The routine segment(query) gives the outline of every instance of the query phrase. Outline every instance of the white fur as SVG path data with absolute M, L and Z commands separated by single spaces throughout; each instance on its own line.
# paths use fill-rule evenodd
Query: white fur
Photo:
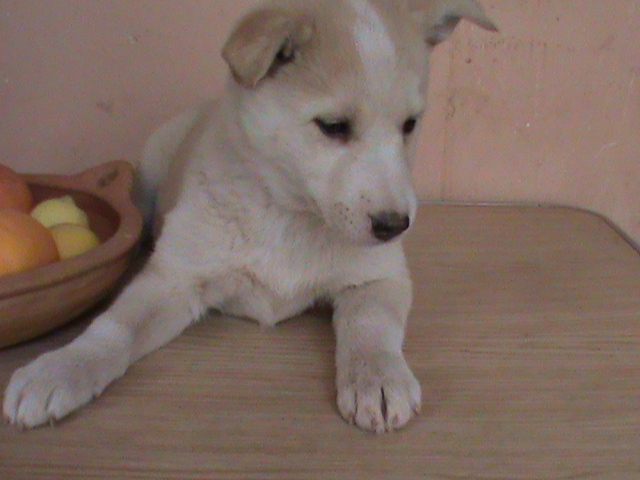
M 220 99 L 188 112 L 165 124 L 149 139 L 141 165 L 142 204 L 146 210 L 156 207 L 158 237 L 152 257 L 104 314 L 70 345 L 42 356 L 14 373 L 4 396 L 3 413 L 12 422 L 29 428 L 58 419 L 98 396 L 109 383 L 124 374 L 129 365 L 173 339 L 211 308 L 272 325 L 324 300 L 333 306 L 336 337 L 337 403 L 342 416 L 362 428 L 379 432 L 403 427 L 420 408 L 421 388 L 402 354 L 402 343 L 413 292 L 401 242 L 376 240 L 372 219 L 381 212 L 394 212 L 414 218 L 417 203 L 410 176 L 415 140 L 402 134 L 403 120 L 417 114 L 425 102 L 426 47 L 411 15 L 385 21 L 367 1 L 308 0 L 331 13 L 326 18 L 341 17 L 340 8 L 355 8 L 357 19 L 347 46 L 361 62 L 360 68 L 344 71 L 317 92 L 311 91 L 308 81 L 296 77 L 295 60 L 287 74 L 266 74 L 253 89 L 253 76 L 244 83 L 231 80 Z M 352 107 L 355 134 L 344 142 L 323 135 L 313 119 L 340 111 L 345 103 Z M 281 25 L 292 25 L 302 17 L 293 14 L 289 24 L 266 14 L 261 22 L 276 22 L 265 34 L 253 33 L 260 25 L 234 31 L 235 45 L 269 48 L 284 41 L 280 36 L 267 43 L 264 35 L 280 35 Z M 238 50 L 226 57 L 235 76 L 254 75 L 256 70 L 239 61 Z M 413 35 L 391 37 L 389 28 L 414 29 Z M 398 48 L 391 38 L 403 38 L 406 43 Z M 333 49 L 318 58 L 333 58 Z M 396 58 L 400 51 L 411 53 L 406 57 Z
M 393 81 L 396 64 L 395 48 L 384 23 L 369 0 L 348 0 L 358 15 L 354 27 L 354 36 L 356 45 L 366 73 L 367 88 L 376 89 L 376 94 L 381 95 L 389 94 Z

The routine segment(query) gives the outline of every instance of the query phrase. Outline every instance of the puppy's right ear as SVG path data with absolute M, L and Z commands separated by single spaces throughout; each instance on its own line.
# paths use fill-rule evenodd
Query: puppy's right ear
M 410 0 L 410 4 L 414 6 L 417 17 L 422 24 L 426 34 L 426 39 L 428 44 L 433 47 L 450 37 L 460 20 L 465 19 L 470 21 L 484 29 L 491 31 L 498 31 L 497 27 L 487 15 L 479 2 L 475 0 Z
M 251 13 L 242 19 L 230 36 L 223 48 L 222 55 L 229 66 L 234 77 L 241 85 L 252 89 L 266 76 L 282 66 L 295 60 L 298 49 L 310 40 L 313 35 L 313 22 L 309 17 L 275 9 L 268 9 Z

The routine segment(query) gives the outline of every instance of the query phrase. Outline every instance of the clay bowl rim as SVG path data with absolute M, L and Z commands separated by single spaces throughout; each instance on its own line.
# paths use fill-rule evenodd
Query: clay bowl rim
M 63 260 L 38 268 L 0 278 L 0 300 L 39 290 L 46 290 L 92 271 L 100 269 L 131 251 L 137 245 L 142 233 L 142 217 L 130 198 L 133 185 L 133 166 L 122 159 L 105 163 L 76 174 L 66 175 L 44 174 L 23 174 L 28 184 L 65 190 L 72 194 L 76 192 L 95 197 L 103 201 L 116 212 L 119 218 L 118 228 L 106 241 L 96 248 L 80 256 Z

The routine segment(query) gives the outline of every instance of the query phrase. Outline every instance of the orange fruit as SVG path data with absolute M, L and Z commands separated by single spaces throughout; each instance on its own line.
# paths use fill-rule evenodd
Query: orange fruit
M 0 275 L 7 275 L 25 271 L 52 263 L 59 259 L 57 248 L 51 233 L 42 225 L 28 214 L 12 209 L 0 209 Z
M 22 212 L 29 213 L 33 205 L 34 201 L 31 191 L 22 176 L 17 173 L 9 167 L 0 164 L 0 208 L 13 208 Z

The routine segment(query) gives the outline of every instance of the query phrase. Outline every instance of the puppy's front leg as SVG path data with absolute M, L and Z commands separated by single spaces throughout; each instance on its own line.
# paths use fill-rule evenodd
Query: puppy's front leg
M 199 299 L 180 278 L 179 272 L 157 265 L 152 257 L 145 268 L 120 295 L 111 308 L 94 320 L 87 330 L 67 346 L 43 355 L 14 373 L 6 390 L 3 408 L 5 417 L 12 423 L 29 428 L 59 419 L 85 404 L 98 395 L 114 380 L 122 376 L 130 365 L 144 355 L 158 348 L 173 338 L 202 313 L 203 308 Z
M 379 433 L 400 428 L 406 424 L 414 414 L 418 413 L 421 403 L 421 387 L 405 361 L 402 349 L 406 322 L 411 302 L 411 284 L 408 278 L 382 280 L 347 289 L 335 298 L 334 326 L 337 340 L 336 356 L 337 372 L 337 402 L 340 412 L 345 419 L 361 428 Z

